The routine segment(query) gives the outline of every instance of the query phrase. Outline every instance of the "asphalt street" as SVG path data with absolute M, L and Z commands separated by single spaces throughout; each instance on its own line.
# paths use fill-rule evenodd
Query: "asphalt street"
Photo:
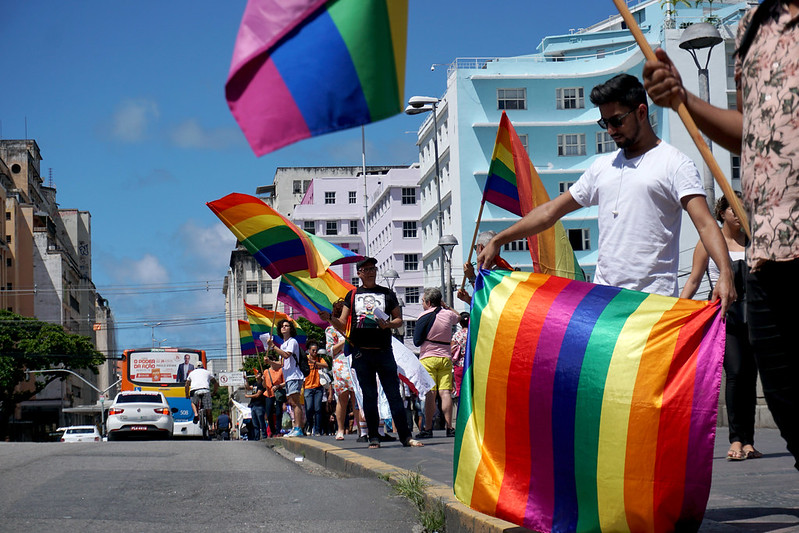
M 112 531 L 120 533 L 157 531 L 210 532 L 228 531 L 335 532 L 372 531 L 411 532 L 417 523 L 412 507 L 405 499 L 395 495 L 386 483 L 374 477 L 346 478 L 318 468 L 304 469 L 300 463 L 256 442 L 237 441 L 217 442 L 171 440 L 162 442 L 35 443 L 0 443 L 0 532 L 34 532 L 79 531 L 83 533 Z

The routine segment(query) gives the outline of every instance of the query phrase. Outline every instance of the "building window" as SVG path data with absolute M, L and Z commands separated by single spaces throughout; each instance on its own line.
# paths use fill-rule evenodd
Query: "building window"
M 658 131 L 658 127 L 657 114 L 654 110 L 653 112 L 649 114 L 649 121 L 651 126 L 653 130 L 657 135 Z
M 11 213 L 10 211 L 6 211 L 5 217 L 6 215 L 6 220 L 11 220 Z
M 311 234 L 315 234 L 315 221 L 309 221 L 305 220 L 303 224 L 304 228 L 305 231 Z
M 405 302 L 408 304 L 418 304 L 420 301 L 420 287 L 405 287 Z
M 272 280 L 263 280 L 261 285 L 263 294 L 271 294 L 272 292 Z
M 579 229 L 568 229 L 568 238 L 574 251 L 586 250 L 590 250 L 590 236 L 589 229 L 585 228 L 581 228 Z
M 13 290 L 13 284 L 9 282 L 9 283 L 6 284 L 6 290 L 9 291 Z
M 268 304 L 264 305 L 264 307 L 266 310 L 273 310 L 273 304 Z
M 506 243 L 503 247 L 504 251 L 522 251 L 529 250 L 529 244 L 527 238 Z
M 246 284 L 246 293 L 249 294 L 253 294 L 257 293 L 258 289 L 258 286 L 257 281 L 247 281 Z
M 518 134 L 518 136 L 525 151 L 529 154 L 528 144 L 529 140 L 529 138 L 527 134 Z
M 596 57 L 597 59 L 601 59 L 605 57 L 606 51 L 605 49 L 597 49 L 596 53 Z
M 7 258 L 6 262 L 6 266 L 8 267 L 12 267 L 12 258 Z
M 326 224 L 326 235 L 337 235 L 338 233 L 338 225 L 337 221 L 327 221 Z
M 586 147 L 585 134 L 557 134 L 558 152 L 558 156 L 575 156 L 586 155 Z
M 406 321 L 405 322 L 405 338 L 413 338 L 416 325 L 416 321 L 414 320 L 408 320 Z
M 740 156 L 731 155 L 731 180 L 740 180 Z
M 613 152 L 617 149 L 617 145 L 610 135 L 606 131 L 596 132 L 596 150 L 597 154 L 601 154 Z
M 403 238 L 417 238 L 417 221 L 403 221 Z
M 355 191 L 349 191 L 348 194 L 348 203 L 351 204 L 356 204 L 357 202 L 357 192 Z
M 293 186 L 293 193 L 296 194 L 301 194 L 302 192 L 302 181 L 300 180 L 294 180 L 292 184 Z
M 349 223 L 349 231 L 350 235 L 357 235 L 358 233 L 358 221 L 356 220 L 351 220 Z
M 526 88 L 520 88 L 518 89 L 497 89 L 497 94 L 498 110 L 522 110 L 527 109 L 526 102 Z
M 401 200 L 402 205 L 416 205 L 416 192 L 415 188 L 402 188 L 402 202 Z
M 326 191 L 325 194 L 325 199 L 324 203 L 327 204 L 335 204 L 335 199 L 336 195 L 335 191 Z
M 404 254 L 404 271 L 418 271 L 419 267 L 418 254 Z
M 11 235 L 7 234 L 6 237 L 6 243 L 9 244 L 11 243 Z
M 557 88 L 556 91 L 557 109 L 561 110 L 566 109 L 581 109 L 585 107 L 584 100 L 584 90 L 581 86 L 577 88 Z
M 574 181 L 562 181 L 564 182 L 559 182 L 559 193 L 561 194 L 569 190 L 569 188 L 576 182 Z
M 360 281 L 359 277 L 357 276 L 353 276 L 355 277 L 351 277 L 350 283 L 353 285 L 357 287 L 359 285 Z

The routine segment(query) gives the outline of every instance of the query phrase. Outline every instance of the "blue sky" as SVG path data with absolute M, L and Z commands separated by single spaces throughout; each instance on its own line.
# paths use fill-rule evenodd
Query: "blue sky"
M 256 186 L 270 184 L 277 166 L 357 165 L 361 163 L 360 129 L 305 140 L 260 158 L 254 156 L 228 109 L 224 97 L 224 85 L 245 0 L 186 0 L 122 2 L 98 1 L 25 0 L 4 2 L 0 24 L 3 80 L 0 84 L 0 137 L 7 140 L 26 137 L 36 140 L 43 154 L 42 174 L 47 184 L 51 168 L 59 206 L 92 212 L 93 280 L 100 294 L 107 298 L 118 323 L 118 349 L 150 346 L 152 330 L 143 324 L 161 323 L 154 336 L 165 345 L 206 348 L 212 357 L 225 354 L 224 305 L 221 286 L 235 239 L 204 204 L 232 192 L 254 193 Z M 445 90 L 445 68 L 430 72 L 433 63 L 448 63 L 459 57 L 509 56 L 533 53 L 544 36 L 584 27 L 616 14 L 612 1 L 582 0 L 565 3 L 534 0 L 435 1 L 410 0 L 406 95 L 441 96 Z M 410 164 L 418 159 L 414 136 L 422 118 L 401 115 L 366 127 L 367 164 Z

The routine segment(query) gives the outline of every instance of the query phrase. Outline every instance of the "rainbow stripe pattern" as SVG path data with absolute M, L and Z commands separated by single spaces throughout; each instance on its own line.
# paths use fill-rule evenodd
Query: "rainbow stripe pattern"
M 255 154 L 260 156 L 302 139 L 365 124 L 395 115 L 403 110 L 408 8 L 408 0 L 249 0 L 238 33 L 226 87 L 226 100 Z
M 272 335 L 275 343 L 278 347 L 282 344 L 283 340 L 274 329 L 281 320 L 285 319 L 289 320 L 294 324 L 297 334 L 296 338 L 298 342 L 303 349 L 307 341 L 307 335 L 297 322 L 287 315 L 278 311 L 269 310 L 244 302 L 253 338 L 258 340 L 262 334 L 268 333 Z
M 507 114 L 503 111 L 498 130 L 483 196 L 483 202 L 489 202 L 522 217 L 538 206 L 550 200 L 545 188 Z M 572 279 L 586 280 L 575 255 L 563 225 L 559 220 L 553 227 L 527 238 L 535 272 L 555 275 Z
M 344 299 L 348 292 L 355 289 L 353 285 L 345 281 L 332 271 L 328 270 L 323 274 L 315 278 L 310 277 L 309 272 L 297 272 L 282 275 L 277 299 L 295 310 L 315 325 L 324 328 L 329 324 L 318 317 L 317 313 L 322 310 L 332 313 L 334 303 L 340 299 Z
M 241 320 L 237 320 L 241 347 L 241 353 L 246 356 L 251 355 L 256 355 L 257 352 L 249 321 Z
M 533 273 L 482 270 L 474 295 L 455 443 L 454 492 L 459 499 L 476 510 L 540 532 L 603 531 L 666 531 L 700 526 L 710 490 L 716 416 L 724 348 L 724 324 L 717 305 L 645 293 Z
M 312 278 L 324 272 L 332 264 L 339 264 L 359 261 L 361 256 L 308 234 L 258 198 L 240 193 L 232 193 L 220 199 L 206 204 L 239 240 L 271 277 L 276 278 L 284 273 L 302 270 L 308 271 Z

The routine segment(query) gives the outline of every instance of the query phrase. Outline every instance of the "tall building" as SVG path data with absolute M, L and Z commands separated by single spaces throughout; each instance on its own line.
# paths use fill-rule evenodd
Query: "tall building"
M 439 285 L 441 254 L 437 244 L 439 233 L 437 223 L 439 193 L 443 212 L 443 234 L 453 234 L 460 243 L 453 255 L 456 275 L 467 258 L 489 166 L 501 113 L 507 112 L 551 198 L 568 189 L 599 155 L 617 150 L 614 141 L 595 122 L 601 117 L 588 98 L 592 88 L 617 74 L 628 73 L 640 77 L 645 59 L 620 16 L 616 14 L 590 27 L 544 38 L 534 54 L 503 58 L 457 58 L 448 67 L 446 91 L 436 107 L 436 133 L 432 113 L 428 113 L 417 134 L 420 153 L 423 267 L 426 285 Z M 688 53 L 678 47 L 683 31 L 692 24 L 709 20 L 715 24 L 724 40 L 710 56 L 710 102 L 723 108 L 735 105 L 735 90 L 732 78 L 732 55 L 737 22 L 749 6 L 746 2 L 716 1 L 705 7 L 691 8 L 679 3 L 661 5 L 660 0 L 648 0 L 630 7 L 650 45 L 666 50 L 682 74 L 688 89 L 698 94 L 697 69 Z M 591 279 L 596 267 L 598 232 L 596 208 L 584 208 L 565 217 L 563 222 L 580 264 Z M 652 105 L 649 119 L 659 136 L 687 154 L 702 169 L 701 157 L 675 112 Z M 518 219 L 514 214 L 486 203 L 479 230 L 503 230 Z M 681 242 L 680 273 L 685 277 L 690 270 L 692 252 L 698 237 L 688 217 L 684 217 Z M 529 271 L 533 266 L 525 240 L 507 244 L 500 253 L 513 265 Z M 734 186 L 738 188 L 738 159 L 716 145 L 713 154 Z M 441 192 L 437 192 L 433 134 L 437 135 Z

